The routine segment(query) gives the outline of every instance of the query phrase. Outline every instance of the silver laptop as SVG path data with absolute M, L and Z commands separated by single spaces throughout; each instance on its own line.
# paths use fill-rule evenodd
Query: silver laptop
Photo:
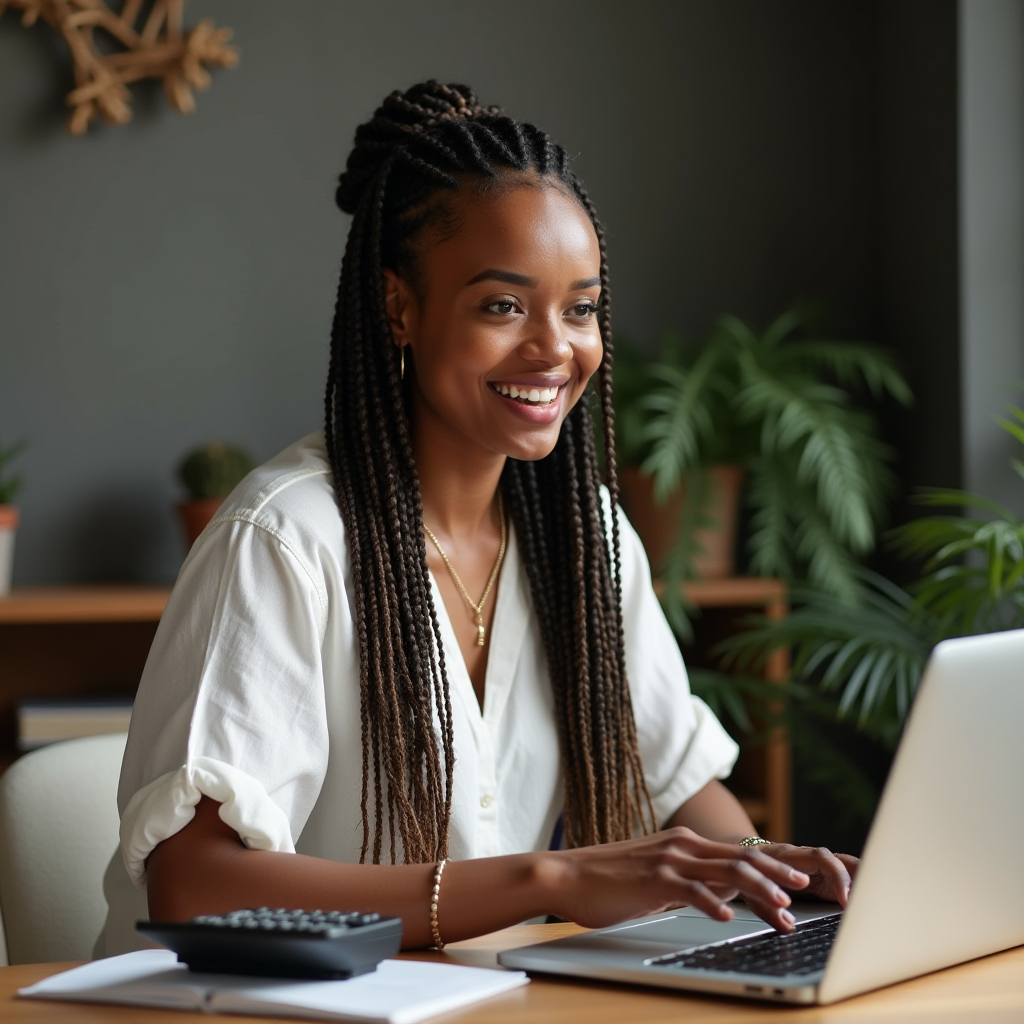
M 691 908 L 640 918 L 623 924 L 499 954 L 502 965 L 528 971 L 797 1003 L 825 1004 L 1024 943 L 1024 682 L 1024 630 L 948 641 L 936 646 L 927 667 L 868 839 L 846 912 L 824 903 L 793 904 L 798 927 L 789 935 L 778 934 L 741 905 L 731 922 L 713 922 Z

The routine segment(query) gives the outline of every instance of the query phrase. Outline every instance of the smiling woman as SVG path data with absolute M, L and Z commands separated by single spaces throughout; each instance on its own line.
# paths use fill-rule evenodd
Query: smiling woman
M 617 507 L 607 259 L 601 222 L 561 148 L 538 129 L 481 106 L 467 87 L 431 82 L 391 96 L 359 130 L 337 193 L 338 206 L 352 215 L 332 332 L 325 430 L 297 443 L 242 482 L 188 556 L 156 637 L 133 714 L 119 792 L 123 861 L 157 917 L 172 919 L 260 904 L 370 910 L 403 917 L 406 946 L 439 945 L 548 913 L 596 926 L 689 903 L 724 921 L 736 892 L 778 929 L 792 928 L 789 889 L 846 901 L 855 860 L 818 850 L 757 843 L 750 821 L 722 784 L 737 750 L 705 705 L 689 695 L 682 659 L 653 592 L 643 547 Z M 129 907 L 113 883 L 108 952 Z M 604 434 L 606 486 L 602 485 L 595 446 L 595 406 Z

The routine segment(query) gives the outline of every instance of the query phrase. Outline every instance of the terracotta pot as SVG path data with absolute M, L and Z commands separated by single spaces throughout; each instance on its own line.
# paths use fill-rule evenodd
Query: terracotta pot
M 712 494 L 708 515 L 715 520 L 715 526 L 697 530 L 696 539 L 705 552 L 694 557 L 694 567 L 700 577 L 706 579 L 728 578 L 735 574 L 735 555 L 740 496 L 744 474 L 742 467 L 732 465 L 715 465 L 707 470 L 711 480 Z M 655 504 L 652 478 L 642 474 L 637 467 L 620 467 L 622 503 L 628 517 L 643 542 L 655 577 L 660 573 L 663 560 L 673 545 L 678 535 L 678 526 L 686 497 L 685 484 L 679 493 L 662 505 Z
M 13 556 L 15 536 L 20 520 L 19 510 L 16 506 L 8 505 L 0 505 L 0 596 L 4 596 L 10 593 L 13 564 Z
M 179 504 L 177 510 L 185 531 L 187 546 L 189 550 L 215 515 L 223 503 L 224 499 L 220 498 L 196 499 Z

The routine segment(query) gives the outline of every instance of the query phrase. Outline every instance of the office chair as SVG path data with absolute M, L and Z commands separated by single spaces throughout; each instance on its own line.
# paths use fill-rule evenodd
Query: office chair
M 102 890 L 104 873 L 118 844 L 119 817 L 116 805 L 116 790 L 126 739 L 125 733 L 60 742 L 30 753 L 14 763 L 0 779 L 0 909 L 6 940 L 7 964 L 90 959 L 108 909 Z

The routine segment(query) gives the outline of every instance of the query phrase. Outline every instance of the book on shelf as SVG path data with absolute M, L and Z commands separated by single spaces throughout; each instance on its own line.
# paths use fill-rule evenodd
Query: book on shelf
M 64 740 L 128 731 L 133 702 L 129 697 L 98 697 L 94 698 L 36 698 L 19 700 L 17 708 L 17 749 L 24 752 Z

